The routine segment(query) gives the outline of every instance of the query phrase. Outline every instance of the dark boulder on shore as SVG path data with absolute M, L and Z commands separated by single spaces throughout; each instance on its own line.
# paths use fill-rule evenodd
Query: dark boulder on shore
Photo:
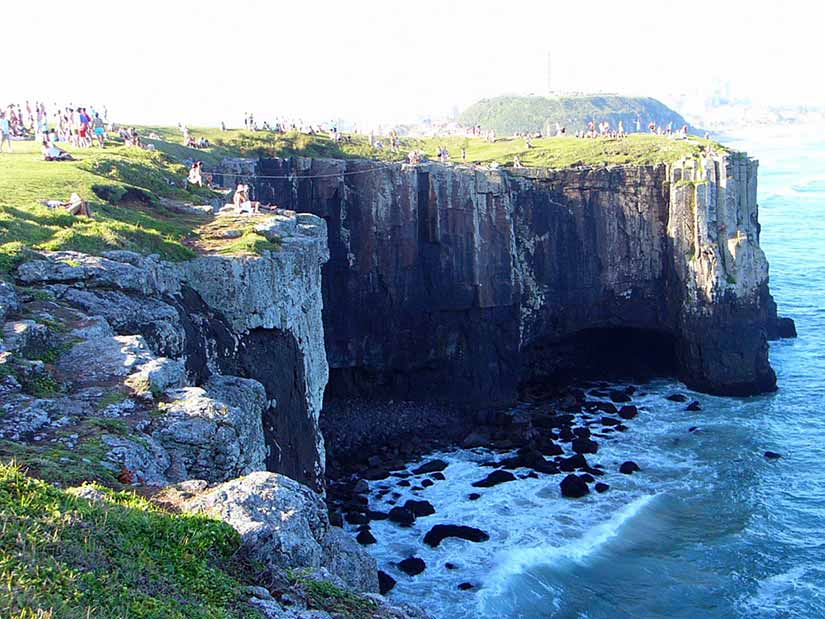
M 345 519 L 349 524 L 357 525 L 366 524 L 368 523 L 370 519 L 366 514 L 359 512 L 350 512 L 346 514 Z
M 766 459 L 778 459 L 782 457 L 782 455 L 778 453 L 771 451 L 767 451 L 763 454 Z
M 450 537 L 454 537 L 473 542 L 483 542 L 489 540 L 489 535 L 482 530 L 472 527 L 460 525 L 448 525 L 440 524 L 432 527 L 428 533 L 424 536 L 424 543 L 432 547 L 437 547 L 443 539 Z
M 436 472 L 431 475 L 431 478 L 435 480 L 444 481 L 446 478 L 444 474 L 440 472 Z
M 379 591 L 381 595 L 385 595 L 394 588 L 397 582 L 393 577 L 379 569 L 378 573 L 378 577 Z
M 436 510 L 429 501 L 423 500 L 407 500 L 402 507 L 413 513 L 416 518 L 424 517 L 435 514 Z
M 581 498 L 589 493 L 589 489 L 585 480 L 574 474 L 568 474 L 560 483 L 561 493 L 563 497 L 570 498 Z
M 360 530 L 356 537 L 356 541 L 362 545 L 367 545 L 374 544 L 377 542 L 376 538 L 372 534 L 370 530 Z
M 613 390 L 611 391 L 609 396 L 611 400 L 616 403 L 624 403 L 632 401 L 630 397 L 626 392 Z
M 558 459 L 559 469 L 564 472 L 571 472 L 578 469 L 588 469 L 589 465 L 585 457 L 581 454 L 577 454 L 568 458 L 562 458 Z
M 598 452 L 598 443 L 588 438 L 574 438 L 571 444 L 573 451 L 578 454 L 594 454 Z
M 618 413 L 621 418 L 625 420 L 629 420 L 636 417 L 638 413 L 638 408 L 634 405 L 626 405 L 622 406 Z
M 426 564 L 421 558 L 415 557 L 410 557 L 400 561 L 397 565 L 401 570 L 410 576 L 415 576 L 423 572 L 426 568 Z
M 473 483 L 472 486 L 475 487 L 486 488 L 495 486 L 499 484 L 516 480 L 516 477 L 508 471 L 500 470 L 495 470 L 484 479 Z
M 395 506 L 389 512 L 389 520 L 404 526 L 411 526 L 415 520 L 416 517 L 412 511 L 404 507 Z
M 439 472 L 447 468 L 448 463 L 440 459 L 436 459 L 427 462 L 411 471 L 417 475 Z
M 641 470 L 639 466 L 635 462 L 631 461 L 624 461 L 619 468 L 619 472 L 623 474 L 628 474 L 626 475 L 632 474 Z

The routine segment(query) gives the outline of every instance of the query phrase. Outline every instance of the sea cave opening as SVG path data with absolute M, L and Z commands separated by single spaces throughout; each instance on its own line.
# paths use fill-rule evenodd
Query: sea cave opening
M 677 340 L 673 334 L 663 330 L 626 327 L 599 327 L 585 329 L 560 338 L 542 338 L 533 342 L 523 350 L 521 379 L 519 389 L 521 397 L 534 398 L 550 396 L 574 383 L 597 380 L 616 381 L 622 380 L 642 382 L 658 377 L 671 377 L 677 374 Z

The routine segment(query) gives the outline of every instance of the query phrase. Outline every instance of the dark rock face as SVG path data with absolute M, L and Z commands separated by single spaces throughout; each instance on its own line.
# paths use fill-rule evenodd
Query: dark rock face
M 410 576 L 415 576 L 421 573 L 426 569 L 426 565 L 424 561 L 417 557 L 410 557 L 403 560 L 398 563 L 398 568 Z
M 581 498 L 589 493 L 589 489 L 585 480 L 579 476 L 571 473 L 564 478 L 560 483 L 561 493 L 563 497 L 572 498 Z
M 483 531 L 472 527 L 459 525 L 444 525 L 442 524 L 433 526 L 424 537 L 424 543 L 432 547 L 438 547 L 444 538 L 454 537 L 473 542 L 481 542 L 489 540 L 489 535 Z
M 788 324 L 779 322 L 767 283 L 767 263 L 758 244 L 755 161 L 727 155 L 670 165 L 497 172 L 429 164 L 407 167 L 364 161 L 311 160 L 303 158 L 260 160 L 258 173 L 290 178 L 262 180 L 256 186 L 257 198 L 290 209 L 315 213 L 327 220 L 331 258 L 324 268 L 324 322 L 330 374 L 327 396 L 421 399 L 492 403 L 513 401 L 518 391 L 611 371 L 634 375 L 675 374 L 693 388 L 719 394 L 757 393 L 775 389 L 775 377 L 768 362 L 767 336 L 792 332 Z M 608 394 L 623 403 L 625 394 Z

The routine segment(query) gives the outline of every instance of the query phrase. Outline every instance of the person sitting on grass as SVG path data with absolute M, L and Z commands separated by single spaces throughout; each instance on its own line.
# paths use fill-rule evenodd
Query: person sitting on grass
M 203 187 L 202 174 L 202 162 L 198 161 L 195 161 L 190 168 L 189 173 L 187 179 L 187 183 L 192 186 Z
M 86 201 L 81 198 L 77 193 L 72 193 L 69 200 L 65 202 L 57 200 L 44 200 L 40 202 L 50 208 L 60 208 L 64 209 L 70 214 L 76 216 L 83 216 L 92 218 L 91 211 Z
M 251 201 L 248 194 L 248 186 L 239 182 L 233 197 L 233 202 L 237 214 L 258 214 L 260 207 L 260 203 Z
M 42 142 L 42 153 L 44 161 L 65 161 L 74 159 L 71 154 L 57 146 L 48 140 L 44 139 Z

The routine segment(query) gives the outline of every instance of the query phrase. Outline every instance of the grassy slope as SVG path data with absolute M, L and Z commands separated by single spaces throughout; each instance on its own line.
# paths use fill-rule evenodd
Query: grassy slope
M 587 122 L 594 118 L 597 122 L 607 119 L 615 126 L 621 118 L 625 124 L 625 129 L 630 130 L 634 127 L 637 114 L 645 129 L 648 122 L 653 119 L 659 124 L 674 123 L 674 129 L 681 127 L 685 122 L 680 115 L 655 99 L 650 98 L 609 95 L 585 95 L 579 96 L 540 97 L 536 96 L 504 96 L 481 100 L 470 107 L 461 114 L 460 121 L 467 126 L 481 125 L 484 129 L 493 129 L 502 135 L 523 131 L 543 131 L 548 122 L 552 130 L 557 121 L 572 132 L 585 129 Z
M 127 249 L 147 253 L 158 253 L 169 260 L 185 260 L 201 250 L 228 253 L 259 253 L 264 249 L 278 249 L 253 232 L 249 218 L 232 222 L 245 233 L 235 240 L 222 239 L 227 223 L 218 224 L 167 210 L 158 203 L 159 196 L 198 204 L 222 196 L 204 188 L 190 193 L 181 188 L 189 160 L 202 159 L 208 171 L 228 156 L 283 156 L 296 155 L 400 161 L 411 148 L 419 148 L 434 159 L 439 146 L 446 145 L 454 162 L 459 160 L 462 147 L 467 149 L 467 162 L 511 164 L 517 154 L 526 166 L 560 168 L 580 164 L 640 164 L 667 162 L 699 152 L 708 145 L 702 140 L 674 141 L 662 136 L 633 135 L 621 140 L 578 140 L 574 138 L 548 138 L 537 140 L 529 151 L 522 139 L 499 139 L 492 145 L 480 139 L 452 138 L 405 139 L 399 152 L 371 147 L 366 136 L 353 136 L 346 143 L 336 144 L 326 137 L 294 133 L 283 135 L 265 132 L 229 131 L 202 128 L 191 131 L 195 137 L 206 136 L 214 146 L 201 150 L 185 148 L 177 128 L 143 127 L 142 134 L 157 133 L 161 139 L 145 140 L 158 148 L 154 152 L 117 145 L 73 151 L 78 162 L 45 162 L 40 159 L 38 147 L 32 142 L 14 142 L 14 154 L 0 153 L 0 272 L 10 270 L 30 249 L 73 250 L 95 254 L 110 249 Z M 66 199 L 74 191 L 91 203 L 95 219 L 78 218 L 39 205 L 41 199 Z M 93 186 L 108 185 L 112 194 L 123 193 L 123 187 L 137 187 L 150 202 L 108 203 L 94 193 Z
M 0 616 L 11 619 L 93 617 L 97 619 L 145 618 L 170 619 L 183 618 L 214 619 L 258 616 L 245 607 L 240 588 L 252 570 L 236 557 L 240 538 L 229 525 L 203 517 L 165 513 L 134 494 L 106 491 L 106 500 L 92 503 L 27 476 L 14 466 L 0 464 Z

